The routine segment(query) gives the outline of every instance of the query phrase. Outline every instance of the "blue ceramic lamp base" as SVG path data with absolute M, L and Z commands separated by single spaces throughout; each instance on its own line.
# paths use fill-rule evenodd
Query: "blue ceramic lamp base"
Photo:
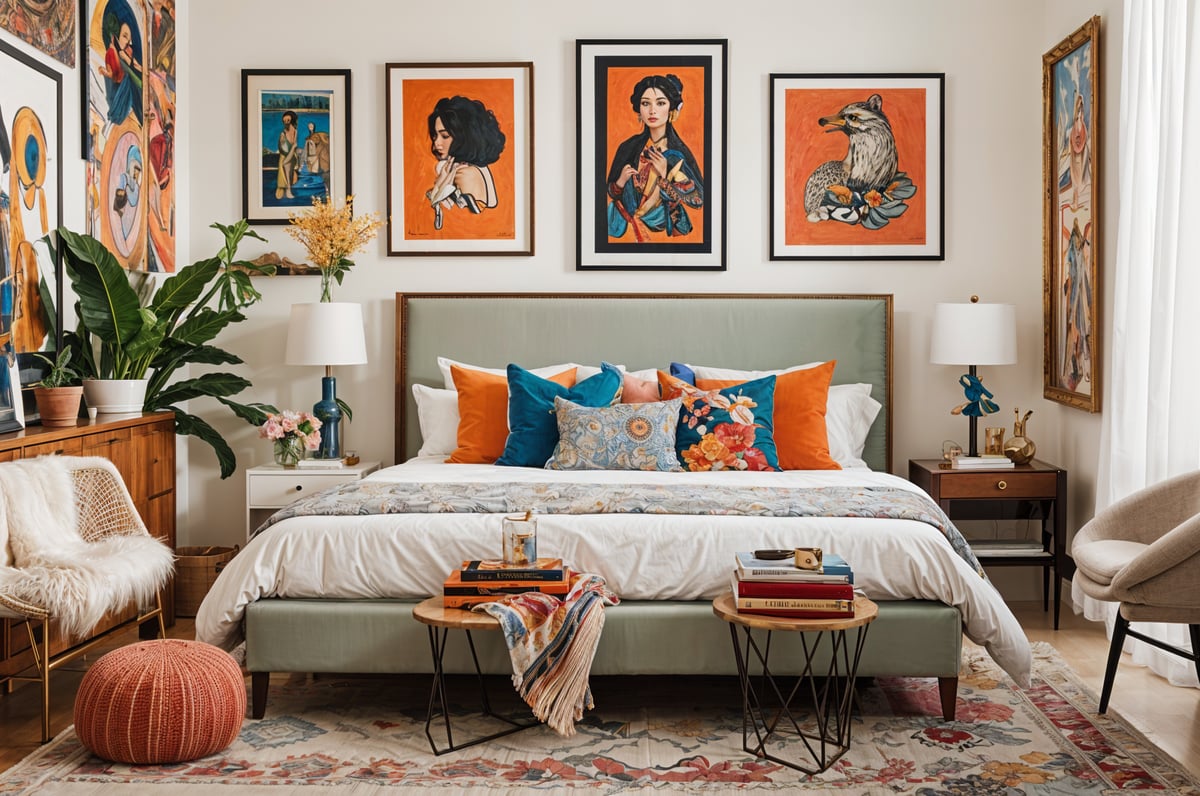
M 323 424 L 320 430 L 321 438 L 321 443 L 313 458 L 322 459 L 341 459 L 339 426 L 343 414 L 336 401 L 336 379 L 332 376 L 323 376 L 322 381 L 322 400 L 314 405 L 313 414 Z

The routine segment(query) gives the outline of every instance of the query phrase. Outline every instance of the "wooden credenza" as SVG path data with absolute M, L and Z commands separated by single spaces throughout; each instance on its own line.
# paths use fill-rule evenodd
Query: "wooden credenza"
M 175 506 L 175 426 L 173 412 L 115 415 L 109 420 L 103 415 L 93 422 L 82 418 L 75 427 L 49 428 L 38 426 L 0 435 L 0 462 L 46 455 L 100 456 L 110 459 L 121 473 L 138 511 L 150 532 L 164 541 L 173 551 L 176 547 Z M 20 670 L 30 665 L 29 637 L 19 621 L 0 620 L 0 677 Z M 174 624 L 174 586 L 169 583 L 162 595 L 165 623 Z M 96 633 L 135 617 L 136 611 L 132 607 L 128 612 L 107 616 L 96 629 Z M 50 652 L 52 656 L 68 648 L 68 642 L 59 635 L 51 622 Z

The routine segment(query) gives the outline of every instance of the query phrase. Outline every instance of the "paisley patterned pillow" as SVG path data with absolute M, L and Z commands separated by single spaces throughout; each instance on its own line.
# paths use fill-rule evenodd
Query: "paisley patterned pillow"
M 560 440 L 545 468 L 561 470 L 635 470 L 680 471 L 681 467 L 675 449 L 675 439 L 682 399 L 636 404 L 621 404 L 596 408 L 586 407 L 555 396 L 555 409 Z

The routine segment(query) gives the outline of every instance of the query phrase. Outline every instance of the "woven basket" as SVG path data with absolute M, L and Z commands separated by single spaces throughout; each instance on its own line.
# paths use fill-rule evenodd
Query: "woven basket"
M 227 562 L 231 560 L 238 551 L 238 547 L 197 546 L 177 548 L 177 553 L 175 585 L 176 605 L 176 615 L 191 617 L 196 616 L 201 603 Z

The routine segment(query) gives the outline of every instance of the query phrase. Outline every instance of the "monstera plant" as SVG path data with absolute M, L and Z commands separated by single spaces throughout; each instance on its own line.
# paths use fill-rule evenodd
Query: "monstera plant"
M 169 410 L 175 413 L 176 433 L 196 436 L 214 449 L 224 479 L 236 471 L 236 456 L 220 434 L 203 418 L 179 408 L 180 403 L 211 396 L 248 422 L 259 422 L 264 413 L 257 404 L 241 404 L 229 399 L 251 385 L 246 378 L 227 372 L 208 373 L 194 378 L 174 380 L 180 369 L 190 365 L 240 365 L 241 358 L 210 343 L 226 326 L 246 319 L 241 311 L 263 298 L 250 281 L 251 272 L 272 274 L 274 266 L 260 266 L 236 259 L 237 248 L 245 236 L 263 240 L 243 219 L 231 225 L 211 224 L 224 235 L 224 245 L 216 255 L 184 267 L 170 277 L 154 282 L 154 276 L 125 270 L 99 240 L 60 227 L 57 231 L 58 248 L 76 295 L 77 329 L 64 333 L 64 347 L 71 351 L 71 362 L 84 379 L 148 379 L 143 411 Z

